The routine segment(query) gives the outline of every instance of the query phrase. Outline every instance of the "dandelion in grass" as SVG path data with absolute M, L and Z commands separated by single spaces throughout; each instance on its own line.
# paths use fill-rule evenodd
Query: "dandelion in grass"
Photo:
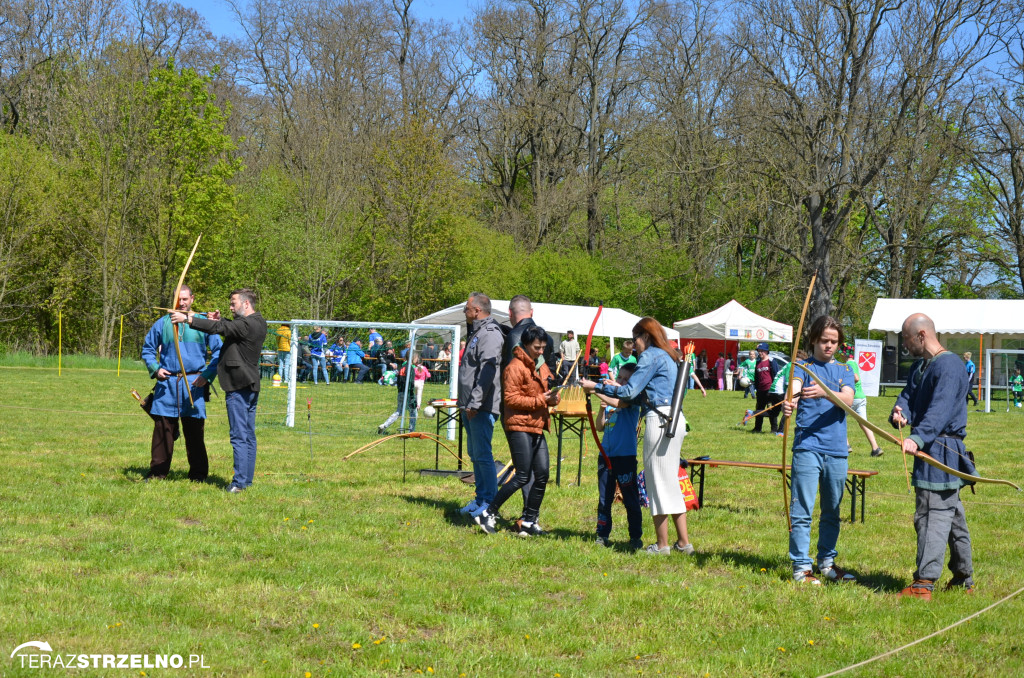
M 781 652 L 785 652 L 786 650 L 785 648 L 780 646 L 776 649 Z
M 314 520 L 310 519 L 309 521 L 308 519 L 308 524 L 313 524 L 314 522 Z
M 313 626 L 314 629 L 317 629 L 321 626 L 317 623 L 314 623 Z
M 814 644 L 814 640 L 812 639 L 807 640 L 808 644 L 809 645 L 813 646 Z
M 528 640 L 530 639 L 530 635 L 529 634 L 525 634 L 525 636 L 524 636 L 526 640 Z
M 762 568 L 764 567 L 760 568 L 760 571 L 763 572 L 767 572 L 766 568 Z
M 361 649 L 362 645 L 357 642 L 354 642 L 352 645 L 352 649 L 355 650 Z
M 380 645 L 386 638 L 386 636 L 382 636 L 382 637 L 374 641 L 375 646 L 376 645 Z
M 285 517 L 283 520 L 286 522 L 290 520 L 288 517 Z
M 304 675 L 305 677 L 306 678 L 311 678 L 312 673 L 307 671 Z
M 302 526 L 301 529 L 303 530 L 307 530 L 307 527 L 306 526 Z
M 432 674 L 434 673 L 434 670 L 432 669 L 433 668 L 428 666 L 427 669 L 427 673 Z

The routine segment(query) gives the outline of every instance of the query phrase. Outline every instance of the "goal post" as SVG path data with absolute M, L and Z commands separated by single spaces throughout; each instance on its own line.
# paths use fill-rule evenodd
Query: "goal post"
M 300 333 L 296 330 L 303 326 L 318 326 L 325 328 L 376 329 L 402 331 L 408 332 L 408 345 L 411 353 L 415 348 L 416 334 L 422 332 L 446 332 L 452 335 L 452 347 L 449 376 L 449 398 L 453 399 L 457 398 L 459 360 L 458 347 L 460 340 L 461 326 L 455 325 L 347 321 L 333 321 L 309 319 L 294 319 L 289 322 L 291 330 L 286 427 L 294 428 L 295 422 L 296 385 L 298 370 L 298 350 Z M 453 420 L 448 426 L 448 439 L 453 441 L 455 434 L 455 425 Z M 401 420 L 403 426 L 405 421 L 405 405 L 408 401 L 408 393 L 403 401 Z M 406 390 L 410 389 L 413 379 L 406 378 Z
M 1020 362 L 1024 363 L 1024 349 L 985 349 L 985 366 L 985 413 L 991 412 L 991 399 L 993 370 L 998 374 L 1002 383 L 994 386 L 1001 386 L 1006 390 L 1007 410 L 1009 412 L 1010 394 L 1010 378 L 1012 371 L 1011 365 Z M 993 365 L 993 356 L 1000 361 L 999 365 Z

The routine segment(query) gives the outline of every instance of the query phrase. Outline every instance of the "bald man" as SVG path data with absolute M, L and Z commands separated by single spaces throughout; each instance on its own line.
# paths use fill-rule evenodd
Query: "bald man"
M 968 456 L 964 443 L 967 421 L 966 395 L 968 390 L 968 378 L 959 357 L 945 349 L 938 341 L 933 321 L 925 314 L 913 314 L 902 325 L 903 342 L 909 353 L 917 358 L 911 369 L 908 380 L 891 413 L 890 420 L 894 427 L 910 426 L 903 446 L 904 452 L 913 454 L 921 451 L 944 464 L 969 475 L 976 475 L 974 464 Z M 966 482 L 915 458 L 912 479 L 916 494 L 914 521 L 917 538 L 916 570 L 913 584 L 901 591 L 899 595 L 930 600 L 935 583 L 941 574 L 947 543 L 950 549 L 949 567 L 953 575 L 945 590 L 973 591 L 973 570 L 970 537 L 963 507 L 958 494 Z

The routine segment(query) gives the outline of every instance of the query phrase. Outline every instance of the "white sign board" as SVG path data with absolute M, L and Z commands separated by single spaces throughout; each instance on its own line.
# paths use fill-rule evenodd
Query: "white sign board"
M 861 386 L 865 396 L 875 397 L 879 395 L 879 389 L 881 370 L 883 342 L 881 340 L 855 339 L 855 358 L 860 372 Z

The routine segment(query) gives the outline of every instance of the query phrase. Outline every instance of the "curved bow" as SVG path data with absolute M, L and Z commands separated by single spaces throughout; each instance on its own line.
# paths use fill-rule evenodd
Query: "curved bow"
M 435 442 L 445 448 L 450 454 L 461 462 L 462 461 L 454 451 L 442 439 L 435 435 L 423 432 L 410 432 L 394 434 L 380 438 L 370 443 L 359 448 L 345 456 L 342 460 L 346 460 L 358 454 L 369 450 L 376 446 L 393 439 L 407 438 L 412 439 L 422 439 Z
M 783 424 L 782 453 L 782 461 L 781 466 L 783 503 L 789 531 L 792 532 L 792 526 L 788 500 L 786 494 L 787 490 L 786 475 L 786 456 L 788 440 L 788 434 L 791 417 L 785 417 Z M 801 314 L 797 331 L 793 338 L 793 343 L 790 362 L 790 366 L 796 363 L 797 355 L 805 321 L 817 275 L 816 270 L 809 284 Z M 787 387 L 784 401 L 791 401 L 794 377 L 794 371 L 791 366 L 787 383 Z
M 184 378 L 187 392 L 191 407 L 195 407 L 194 401 L 181 354 L 179 332 L 178 324 L 172 324 L 174 346 L 179 363 L 180 373 L 180 378 Z M 186 262 L 174 291 L 174 294 L 171 305 L 175 310 L 179 306 L 180 294 L 186 275 L 198 247 L 201 237 L 201 233 L 197 239 Z
M 839 398 L 816 374 L 803 364 L 798 364 L 824 392 L 827 398 L 834 404 L 839 407 L 861 424 L 885 439 L 897 445 L 901 445 L 900 440 L 890 433 L 859 415 L 848 405 Z M 943 464 L 922 451 L 911 453 L 903 451 L 903 453 L 913 456 L 934 467 L 969 483 L 989 483 L 1009 486 L 1021 491 L 1020 487 L 1009 480 L 993 479 L 969 475 Z
M 591 398 L 588 394 L 586 397 L 586 411 L 590 425 L 590 429 L 595 441 L 597 448 L 600 452 L 604 461 L 606 467 L 610 472 L 612 469 L 612 465 L 599 437 L 597 431 L 592 410 Z M 592 342 L 592 338 L 599 318 L 603 310 L 603 304 L 599 302 L 596 314 L 593 321 L 588 334 L 583 355 L 589 356 Z

